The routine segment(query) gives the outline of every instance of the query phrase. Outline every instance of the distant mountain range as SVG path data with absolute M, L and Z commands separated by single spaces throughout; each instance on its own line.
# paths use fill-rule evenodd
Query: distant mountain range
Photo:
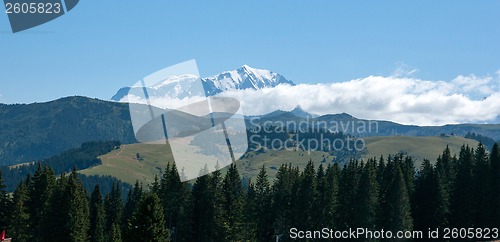
M 346 113 L 334 114 L 329 114 L 320 116 L 306 112 L 298 106 L 290 111 L 285 111 L 279 110 L 264 115 L 258 116 L 247 117 L 247 119 L 254 118 L 253 122 L 247 122 L 247 128 L 251 128 L 251 124 L 270 125 L 295 124 L 308 123 L 307 127 L 313 128 L 316 130 L 326 129 L 351 134 L 357 137 L 386 136 L 435 136 L 444 135 L 448 136 L 452 135 L 463 136 L 468 133 L 476 133 L 500 141 L 500 124 L 451 124 L 440 126 L 428 126 L 406 125 L 384 120 L 372 120 L 360 119 Z M 294 125 L 289 125 L 292 129 Z
M 45 103 L 21 104 L 0 104 L 0 165 L 10 165 L 47 158 L 70 148 L 77 148 L 83 143 L 89 141 L 104 141 L 117 140 L 125 144 L 136 142 L 131 123 L 128 104 L 76 96 L 63 98 Z M 312 127 L 319 127 L 324 125 L 328 128 L 351 134 L 358 137 L 369 136 L 434 136 L 442 134 L 454 134 L 462 136 L 469 132 L 478 134 L 500 140 L 500 124 L 466 124 L 435 126 L 426 126 L 404 125 L 388 121 L 378 121 L 358 119 L 346 113 L 318 116 L 308 113 L 299 106 L 290 111 L 276 111 L 265 115 L 246 117 L 248 129 L 253 125 L 266 122 L 274 124 L 296 122 L 310 122 Z M 370 130 L 367 125 L 372 125 Z M 365 132 L 361 129 L 364 125 Z
M 206 95 L 211 96 L 226 91 L 231 90 L 258 89 L 275 87 L 281 84 L 296 85 L 291 81 L 281 75 L 268 70 L 258 69 L 244 65 L 240 68 L 235 70 L 223 72 L 212 77 L 200 78 Z M 162 95 L 166 93 L 170 96 L 182 98 L 186 96 L 190 95 L 188 88 L 197 80 L 196 76 L 187 74 L 189 75 L 172 76 L 165 80 L 147 88 L 149 95 L 154 95 L 158 94 Z M 137 91 L 142 92 L 142 87 L 123 87 L 110 99 L 114 101 L 126 101 L 125 98 L 129 92 L 133 93 Z M 174 81 L 175 85 L 176 86 L 168 85 Z M 132 89 L 139 89 L 137 90 L 131 90 Z

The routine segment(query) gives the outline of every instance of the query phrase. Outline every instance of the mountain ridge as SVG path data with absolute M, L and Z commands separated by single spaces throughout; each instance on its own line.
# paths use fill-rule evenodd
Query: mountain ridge
M 207 96 L 212 96 L 225 91 L 233 90 L 258 89 L 275 87 L 281 84 L 292 85 L 296 85 L 292 81 L 288 80 L 283 76 L 277 73 L 268 70 L 253 68 L 245 64 L 241 67 L 235 70 L 225 71 L 213 76 L 200 78 L 204 89 Z M 137 88 L 139 92 L 142 92 L 142 87 L 121 87 L 110 99 L 114 101 L 127 101 L 123 99 L 128 95 L 128 93 Z M 174 81 L 170 81 L 166 83 L 176 82 L 178 86 L 182 83 L 188 83 L 187 86 L 197 80 L 197 77 L 193 75 L 181 75 L 167 78 L 166 80 L 171 79 L 177 79 Z M 163 93 L 160 91 L 163 87 L 166 89 L 173 87 L 166 84 L 164 80 L 150 87 L 146 87 L 150 96 L 159 92 L 161 96 L 165 93 L 165 89 Z M 182 98 L 190 94 L 181 90 L 173 96 Z
M 265 118 L 276 117 L 288 113 L 300 118 L 314 118 L 319 117 L 318 115 L 310 113 L 302 109 L 303 108 L 299 105 L 298 104 L 295 108 L 289 111 L 280 110 L 276 110 L 262 115 L 254 115 L 256 116 L 267 117 Z
M 124 144 L 135 143 L 136 141 L 131 123 L 128 104 L 79 96 L 72 96 L 41 103 L 21 104 L 0 104 L 0 165 L 10 165 L 43 159 L 59 153 L 70 148 L 78 148 L 83 142 L 117 140 Z M 427 126 L 405 125 L 383 120 L 369 120 L 359 119 L 346 113 L 324 115 L 313 118 L 299 117 L 291 112 L 292 111 L 280 111 L 279 115 L 273 116 L 260 115 L 246 117 L 248 130 L 255 124 L 264 124 L 269 121 L 279 123 L 309 121 L 317 124 L 323 122 L 329 125 L 338 125 L 339 129 L 343 129 L 357 137 L 382 136 L 438 136 L 442 134 L 454 134 L 462 136 L 469 132 L 483 135 L 500 141 L 500 124 L 452 124 L 440 126 Z M 373 132 L 360 133 L 356 132 L 359 125 L 370 124 L 378 125 Z M 255 122 L 250 120 L 256 118 Z
M 79 96 L 72 96 L 41 103 L 0 105 L 0 165 L 10 165 L 47 158 L 70 148 L 76 148 L 85 142 L 118 140 L 123 143 L 134 143 L 135 139 L 131 123 L 127 104 L 106 101 Z

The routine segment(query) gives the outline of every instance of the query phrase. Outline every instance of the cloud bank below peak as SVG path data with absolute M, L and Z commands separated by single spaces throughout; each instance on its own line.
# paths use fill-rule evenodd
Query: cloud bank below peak
M 371 76 L 344 82 L 339 82 L 328 84 L 302 84 L 294 86 L 282 85 L 272 88 L 267 88 L 255 90 L 231 90 L 223 93 L 224 95 L 239 99 L 242 103 L 243 110 L 246 115 L 264 114 L 278 109 L 285 110 L 290 110 L 299 105 L 308 112 L 319 114 L 328 114 L 345 112 L 359 118 L 382 120 L 388 120 L 404 124 L 425 125 L 438 125 L 462 123 L 497 123 L 500 112 L 500 75 L 479 77 L 475 75 L 459 76 L 449 82 L 424 80 L 393 75 L 387 77 L 381 76 Z

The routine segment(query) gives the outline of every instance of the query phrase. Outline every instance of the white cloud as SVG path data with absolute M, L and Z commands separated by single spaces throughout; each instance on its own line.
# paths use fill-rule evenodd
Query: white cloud
M 472 74 L 471 75 L 465 76 L 460 75 L 450 82 L 458 89 L 456 90 L 472 94 L 485 95 L 489 95 L 493 93 L 492 85 L 493 78 L 489 76 L 483 77 L 478 77 Z
M 495 80 L 490 77 L 478 77 L 472 75 L 468 76 L 459 76 L 450 82 L 438 81 L 430 81 L 411 78 L 373 76 L 339 83 L 289 86 L 281 85 L 275 88 L 268 88 L 260 90 L 231 91 L 224 94 L 241 100 L 246 115 L 269 113 L 277 109 L 290 110 L 299 105 L 307 111 L 318 114 L 326 114 L 346 112 L 358 118 L 388 120 L 405 124 L 428 125 L 438 125 L 469 122 L 478 123 L 493 121 L 500 113 L 500 90 L 498 86 L 488 85 Z M 486 96 L 482 99 L 473 99 L 470 94 L 476 92 Z
M 284 110 L 290 110 L 299 105 L 306 111 L 317 114 L 332 114 L 345 112 L 359 118 L 381 120 L 388 120 L 404 124 L 427 125 L 438 125 L 458 123 L 482 123 L 494 121 L 500 113 L 500 70 L 497 77 L 486 76 L 480 77 L 473 75 L 459 76 L 449 82 L 424 80 L 403 76 L 395 75 L 387 77 L 379 76 L 370 76 L 349 81 L 326 84 L 302 84 L 295 86 L 283 85 L 273 88 L 268 88 L 257 90 L 224 91 L 224 96 L 237 98 L 241 103 L 245 115 L 265 114 L 279 109 Z M 171 103 L 175 100 L 164 100 L 160 98 L 152 101 L 159 104 L 165 101 Z M 178 104 L 186 104 L 181 99 Z

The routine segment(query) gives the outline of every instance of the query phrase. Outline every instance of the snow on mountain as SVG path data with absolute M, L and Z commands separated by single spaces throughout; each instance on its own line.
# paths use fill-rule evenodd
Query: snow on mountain
M 240 90 L 247 89 L 261 89 L 267 87 L 275 87 L 281 84 L 295 85 L 293 82 L 286 79 L 281 75 L 267 70 L 257 69 L 244 65 L 240 68 L 232 71 L 227 71 L 212 77 L 204 78 L 202 80 L 205 89 L 208 95 L 213 95 L 228 90 L 232 90 L 236 89 Z
M 258 89 L 269 87 L 275 87 L 281 84 L 295 85 L 293 82 L 286 79 L 281 75 L 268 70 L 258 69 L 244 65 L 237 70 L 227 71 L 214 76 L 201 79 L 205 93 L 209 96 L 214 95 L 229 90 Z M 168 96 L 181 98 L 192 95 L 191 90 L 195 85 L 196 76 L 192 75 L 181 75 L 177 76 L 172 76 L 161 82 L 146 88 L 150 96 L 159 95 L 168 95 Z M 142 88 L 134 87 L 123 87 L 110 99 L 116 101 L 127 101 L 123 99 L 129 94 L 127 93 L 142 92 Z

